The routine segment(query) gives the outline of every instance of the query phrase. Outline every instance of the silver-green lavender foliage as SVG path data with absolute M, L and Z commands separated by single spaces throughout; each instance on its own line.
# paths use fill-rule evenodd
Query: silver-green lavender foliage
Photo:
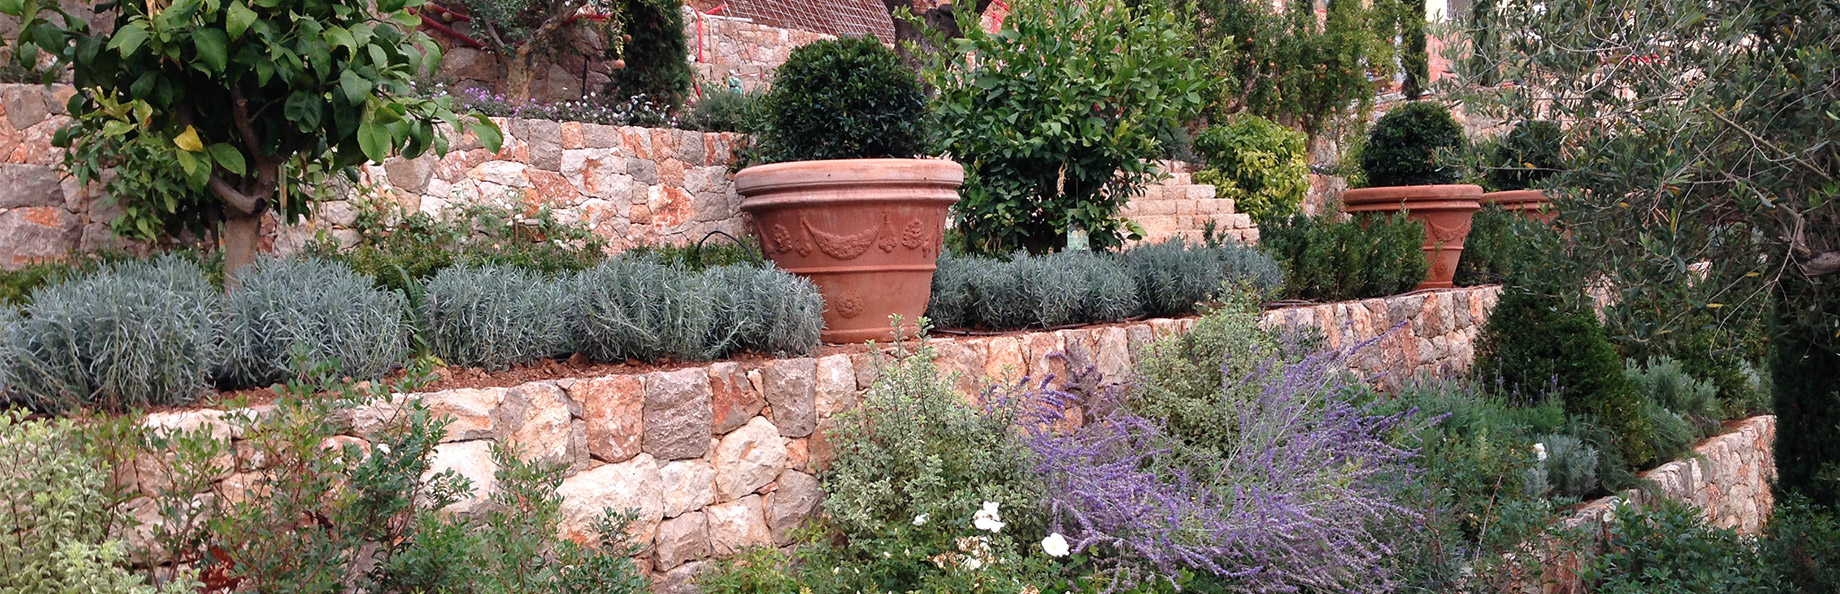
M 1674 413 L 1693 427 L 1699 437 L 1711 436 L 1719 430 L 1723 411 L 1719 400 L 1717 386 L 1710 382 L 1699 381 L 1688 375 L 1680 362 L 1668 357 L 1649 358 L 1645 366 L 1633 360 L 1627 360 L 1625 373 L 1632 385 L 1645 400 L 1659 405 Z
M 719 355 L 721 346 L 714 341 L 711 330 L 715 315 L 715 304 L 704 276 L 675 265 L 663 265 L 644 258 L 621 257 L 607 260 L 594 268 L 582 272 L 576 277 L 577 312 L 574 316 L 573 332 L 578 349 L 600 361 L 650 360 L 666 357 L 687 360 L 707 360 Z
M 123 519 L 116 517 L 101 462 L 86 446 L 81 430 L 70 419 L 28 421 L 22 411 L 0 412 L 0 468 L 7 469 L 0 473 L 0 594 L 57 594 L 79 592 L 94 594 L 146 594 L 198 591 L 188 575 L 171 581 L 161 591 L 147 585 L 129 569 L 130 552 L 123 542 L 110 538 L 110 526 L 119 526 Z
M 4 363 L 5 399 L 39 411 L 60 411 L 92 405 L 116 411 L 140 406 L 180 404 L 192 400 L 206 388 L 212 366 L 219 360 L 219 315 L 222 299 L 195 264 L 170 255 L 150 261 L 113 264 L 61 284 L 35 289 L 31 305 L 0 326 L 0 363 Z
M 809 280 L 770 266 L 764 267 L 738 264 L 712 268 L 703 272 L 713 301 L 712 342 L 722 355 L 742 349 L 773 355 L 801 355 L 810 353 L 819 344 L 823 321 L 824 300 L 816 286 Z
M 980 258 L 955 256 L 943 250 L 937 261 L 926 316 L 932 324 L 938 327 L 964 327 L 973 325 L 976 320 L 969 310 L 971 302 L 970 281 L 972 275 L 988 261 Z
M 1581 440 L 1567 435 L 1553 434 L 1540 437 L 1539 445 L 1544 451 L 1544 460 L 1539 462 L 1530 474 L 1529 489 L 1564 497 L 1584 498 L 1596 493 L 1599 485 L 1598 472 L 1599 451 Z
M 1124 252 L 1123 259 L 1133 277 L 1146 313 L 1153 316 L 1168 316 L 1185 315 L 1196 312 L 1196 305 L 1214 298 L 1221 290 L 1223 281 L 1221 260 L 1214 250 L 1203 248 L 1192 248 L 1180 239 L 1139 246 Z
M 380 378 L 403 362 L 409 354 L 410 325 L 405 321 L 405 298 L 398 292 L 376 289 L 370 280 L 337 263 L 311 257 L 299 258 L 263 258 L 239 274 L 239 286 L 227 294 L 224 338 L 228 353 L 220 376 L 238 386 L 264 386 L 293 379 L 302 371 L 327 366 L 333 376 L 366 380 Z
M 1210 248 L 1219 260 L 1223 279 L 1228 284 L 1264 295 L 1277 295 L 1281 290 L 1284 279 L 1283 267 L 1276 260 L 1255 247 L 1229 243 Z
M 451 364 L 475 367 L 495 371 L 570 352 L 571 345 L 569 319 L 573 303 L 573 283 L 532 270 L 506 266 L 475 267 L 463 264 L 440 271 L 426 286 L 421 309 L 422 328 L 432 354 Z
M 1141 313 L 1134 281 L 1113 255 L 1086 251 L 1067 251 L 1038 257 L 1019 252 L 1006 260 L 971 257 L 941 256 L 935 276 L 928 316 L 939 327 L 980 326 L 991 328 L 1052 327 L 1081 323 L 1116 321 Z

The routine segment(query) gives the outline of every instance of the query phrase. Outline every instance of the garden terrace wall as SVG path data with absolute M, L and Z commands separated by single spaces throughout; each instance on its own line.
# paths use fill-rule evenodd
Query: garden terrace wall
M 1635 489 L 1589 502 L 1562 524 L 1569 528 L 1587 527 L 1600 534 L 1607 512 L 1624 500 L 1637 507 L 1652 505 L 1662 498 L 1688 503 L 1699 509 L 1709 525 L 1753 536 L 1760 534 L 1772 513 L 1775 501 L 1770 487 L 1777 474 L 1773 451 L 1777 420 L 1774 415 L 1762 415 L 1735 422 L 1723 433 L 1705 440 L 1694 449 L 1694 456 L 1670 462 L 1640 474 L 1641 478 L 1653 482 L 1653 490 Z M 1583 586 L 1576 577 L 1577 561 L 1576 557 L 1562 557 L 1547 564 L 1539 591 L 1545 594 L 1584 592 Z
M 816 475 L 833 456 L 824 435 L 840 413 L 856 405 L 876 378 L 879 353 L 858 353 L 764 361 L 756 365 L 720 362 L 670 371 L 534 382 L 508 388 L 462 389 L 406 395 L 453 419 L 433 461 L 434 470 L 452 469 L 468 477 L 481 492 L 453 507 L 456 513 L 480 513 L 495 479 L 489 448 L 494 441 L 515 443 L 525 456 L 569 465 L 571 471 L 559 488 L 563 501 L 563 534 L 586 539 L 590 521 L 604 508 L 641 510 L 633 530 L 644 547 L 640 561 L 666 591 L 677 591 L 704 562 L 755 545 L 786 545 L 795 526 L 817 508 L 822 494 Z M 1109 386 L 1130 383 L 1137 351 L 1157 338 L 1187 331 L 1194 319 L 1153 319 L 1124 324 L 993 336 L 930 339 L 942 370 L 956 374 L 959 389 L 973 395 L 992 382 L 1013 382 L 1025 376 L 1066 378 L 1070 369 L 1094 369 Z M 1274 310 L 1264 314 L 1267 326 L 1325 327 L 1332 346 L 1369 338 L 1397 324 L 1399 336 L 1453 338 L 1473 333 L 1494 303 L 1495 288 L 1479 288 L 1356 302 Z M 1436 353 L 1404 349 L 1414 341 L 1386 341 L 1361 364 L 1403 375 L 1446 370 L 1469 352 L 1466 348 Z M 213 427 L 222 437 L 232 435 L 219 410 L 150 414 L 145 424 L 162 428 Z M 400 401 L 352 411 L 344 439 L 363 445 Z M 155 493 L 164 480 L 161 461 L 149 459 L 134 463 L 130 479 L 140 493 Z M 150 498 L 131 499 L 126 510 L 147 522 L 158 518 Z M 232 495 L 247 477 L 225 476 L 219 487 Z

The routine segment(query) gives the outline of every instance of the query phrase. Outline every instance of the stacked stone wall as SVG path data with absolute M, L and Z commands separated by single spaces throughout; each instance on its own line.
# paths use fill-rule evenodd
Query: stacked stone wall
M 434 471 L 452 469 L 469 478 L 479 491 L 455 506 L 455 513 L 482 513 L 494 483 L 490 446 L 495 442 L 513 443 L 524 456 L 569 465 L 571 474 L 561 484 L 563 535 L 588 539 L 593 520 L 603 508 L 640 510 L 633 531 L 644 548 L 639 561 L 665 591 L 676 591 L 705 563 L 748 547 L 788 544 L 793 527 L 818 509 L 822 493 L 816 476 L 834 456 L 825 436 L 840 413 L 854 407 L 876 378 L 879 354 L 862 353 L 770 360 L 756 364 L 721 362 L 669 371 L 533 382 L 510 388 L 460 389 L 400 396 L 422 400 L 433 412 L 453 419 L 433 461 Z M 929 340 L 942 370 L 955 375 L 959 390 L 972 395 L 991 382 L 1052 375 L 1066 378 L 1070 369 L 1094 369 L 1111 385 L 1128 384 L 1140 349 L 1160 337 L 1187 332 L 1194 319 L 1153 319 L 1127 324 L 971 338 L 945 338 Z M 1457 335 L 1481 323 L 1494 301 L 1495 289 L 1486 288 L 1268 311 L 1263 322 L 1270 326 L 1340 328 L 1327 334 L 1331 345 L 1347 344 L 1397 326 L 1396 334 L 1416 337 Z M 1398 348 L 1407 342 L 1382 342 L 1365 364 L 1400 375 L 1440 372 L 1468 350 L 1451 351 L 1446 358 Z M 221 410 L 151 414 L 146 425 L 165 428 L 219 427 L 221 436 L 233 435 Z M 345 439 L 363 445 L 400 402 L 356 411 Z M 131 477 L 141 493 L 156 492 L 163 482 L 160 460 L 145 460 Z M 151 498 L 137 498 L 126 505 L 129 512 L 146 521 L 158 520 Z M 1346 323 L 1338 316 L 1366 316 L 1370 306 L 1385 312 L 1382 323 Z M 219 487 L 232 494 L 249 479 L 231 474 Z

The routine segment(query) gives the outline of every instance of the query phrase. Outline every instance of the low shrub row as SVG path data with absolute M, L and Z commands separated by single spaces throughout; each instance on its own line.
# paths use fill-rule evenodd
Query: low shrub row
M 450 363 L 494 370 L 579 351 L 600 360 L 710 359 L 744 349 L 773 353 L 804 353 L 817 345 L 823 301 L 813 284 L 776 269 L 735 264 L 697 272 L 642 256 L 613 258 L 578 274 L 550 274 L 508 266 L 460 266 L 442 269 L 424 290 L 419 308 L 412 308 L 402 293 L 373 286 L 373 281 L 340 264 L 313 257 L 262 260 L 241 274 L 238 287 L 220 295 L 193 262 L 171 255 L 150 261 L 112 264 L 32 293 L 32 304 L 17 312 L 7 308 L 0 331 L 0 384 L 6 387 L 5 399 L 41 411 L 63 411 L 90 405 L 112 410 L 188 402 L 213 382 L 224 388 L 264 386 L 303 377 L 306 370 L 324 367 L 333 377 L 378 379 L 409 360 L 417 331 L 428 353 Z
M 1421 250 L 1424 232 L 1423 226 L 1402 214 L 1364 217 L 1360 220 L 1340 220 L 1338 214 L 1326 213 L 1315 217 L 1295 216 L 1268 221 L 1260 227 L 1260 247 L 1282 264 L 1285 274 L 1284 295 L 1289 298 L 1322 301 L 1337 301 L 1388 296 L 1409 291 L 1425 277 L 1428 264 Z
M 1215 247 L 1191 246 L 1180 240 L 1135 247 L 1118 254 L 1087 251 L 1065 251 L 1037 257 L 1022 251 L 1008 259 L 941 255 L 933 283 L 933 295 L 926 314 L 936 326 L 1004 329 L 1118 321 L 1139 315 L 1176 316 L 1195 313 L 1198 306 L 1220 297 L 1227 288 L 1242 288 L 1264 293 L 1274 292 L 1284 279 L 1276 263 L 1255 249 L 1231 244 Z

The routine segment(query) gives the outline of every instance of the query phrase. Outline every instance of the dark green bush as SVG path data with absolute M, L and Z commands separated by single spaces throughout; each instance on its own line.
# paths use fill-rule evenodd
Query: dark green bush
M 942 255 L 933 281 L 933 296 L 928 309 L 928 318 L 941 327 L 976 326 L 995 329 L 1034 327 L 1049 328 L 1071 324 L 1116 321 L 1141 313 L 1137 288 L 1130 274 L 1115 256 L 1098 252 L 1069 251 L 1040 256 L 1019 252 L 1007 260 Z
M 1436 103 L 1415 101 L 1393 109 L 1378 119 L 1371 131 L 1360 161 L 1369 187 L 1428 185 L 1455 183 L 1460 177 L 1459 169 L 1440 163 L 1440 151 L 1460 149 L 1464 142 L 1463 129 L 1452 117 L 1448 109 Z
M 770 266 L 726 265 L 706 270 L 707 286 L 713 295 L 712 343 L 724 354 L 743 349 L 765 354 L 796 356 L 809 353 L 819 344 L 823 321 L 824 299 L 812 281 Z
M 302 370 L 328 365 L 330 376 L 364 380 L 380 378 L 408 358 L 410 332 L 404 295 L 378 288 L 367 278 L 338 263 L 310 256 L 293 258 L 264 258 L 239 273 L 239 286 L 226 295 L 224 340 L 227 352 L 219 373 L 220 380 L 234 386 L 257 387 L 301 378 Z
M 1781 591 L 1785 594 L 1818 594 L 1840 592 L 1840 519 L 1833 508 L 1815 505 L 1801 495 L 1791 495 L 1779 500 L 1765 529 L 1763 543 L 1765 554 L 1786 587 Z
M 30 304 L 17 316 L 6 307 L 8 319 L 0 331 L 0 381 L 5 387 L 5 399 L 39 411 L 66 411 L 89 405 L 117 412 L 150 405 L 176 405 L 188 402 L 204 391 L 220 355 L 219 329 L 222 299 L 197 265 L 178 256 L 165 256 L 151 261 L 108 264 L 63 283 L 33 289 Z
M 1207 167 L 1193 176 L 1196 182 L 1214 185 L 1220 198 L 1234 199 L 1236 211 L 1250 215 L 1256 222 L 1296 214 L 1310 189 L 1305 135 L 1255 115 L 1239 114 L 1223 123 L 1208 128 L 1194 139 L 1194 149 L 1205 159 Z
M 1260 304 L 1241 296 L 1223 303 L 1208 312 L 1186 333 L 1160 338 L 1136 355 L 1138 383 L 1131 391 L 1126 402 L 1133 411 L 1146 418 L 1166 420 L 1168 432 L 1188 446 L 1220 455 L 1229 454 L 1237 431 L 1240 408 L 1232 404 L 1254 396 L 1245 392 L 1262 388 L 1258 385 L 1223 394 L 1223 385 L 1230 381 L 1236 384 L 1283 346 L 1279 333 L 1262 328 Z
M 1557 123 L 1543 119 L 1518 122 L 1496 145 L 1485 178 L 1492 190 L 1501 191 L 1533 189 L 1541 182 L 1558 172 L 1563 165 L 1562 158 L 1563 131 Z
M 1422 281 L 1428 269 L 1428 264 L 1421 249 L 1424 231 L 1422 225 L 1400 214 L 1389 216 L 1369 216 L 1363 221 L 1338 221 L 1332 213 L 1316 217 L 1295 216 L 1270 222 L 1260 228 L 1260 247 L 1284 267 L 1284 295 L 1290 298 L 1332 301 L 1388 296 L 1408 291 Z
M 1652 430 L 1644 417 L 1643 401 L 1625 375 L 1623 364 L 1592 311 L 1569 308 L 1558 298 L 1511 286 L 1505 289 L 1476 341 L 1476 372 L 1482 380 L 1519 394 L 1559 393 L 1568 414 L 1588 415 L 1616 437 L 1616 448 L 1630 462 L 1640 467 L 1655 459 L 1649 444 Z
M 871 36 L 819 41 L 795 48 L 777 72 L 772 90 L 765 96 L 764 125 L 757 138 L 764 162 L 870 158 L 910 158 L 926 152 L 926 99 L 917 76 L 903 65 L 895 52 Z
M 690 112 L 681 119 L 681 123 L 691 128 L 707 132 L 752 132 L 759 122 L 763 95 L 756 92 L 745 93 L 727 90 L 710 90 L 698 101 L 691 106 Z
M 1492 202 L 1474 215 L 1456 273 L 1455 282 L 1460 286 L 1504 283 L 1539 266 L 1544 255 L 1541 251 L 1554 244 L 1558 233 L 1551 227 L 1533 218 L 1505 210 Z
M 608 99 L 623 101 L 641 97 L 648 99 L 664 111 L 674 112 L 683 105 L 692 85 L 692 68 L 685 56 L 689 55 L 682 12 L 679 4 L 654 0 L 618 0 L 617 5 L 619 20 L 624 26 L 622 30 L 627 39 L 617 45 L 609 44 L 609 56 L 624 60 L 624 67 L 613 70 L 602 92 Z
M 420 308 L 420 326 L 431 353 L 450 364 L 496 371 L 544 358 L 568 353 L 571 345 L 569 314 L 573 311 L 572 284 L 538 272 L 503 266 L 475 267 L 463 264 L 440 271 L 428 284 Z

